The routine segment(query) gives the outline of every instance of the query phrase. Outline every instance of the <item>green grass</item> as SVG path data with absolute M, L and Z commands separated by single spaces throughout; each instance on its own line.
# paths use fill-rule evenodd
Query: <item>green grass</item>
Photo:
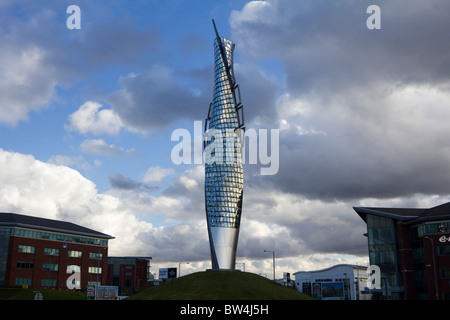
M 55 290 L 40 290 L 32 289 L 10 288 L 0 288 L 0 300 L 34 300 L 34 291 L 39 291 L 42 295 L 44 300 L 85 300 L 85 293 L 77 291 Z
M 266 278 L 250 273 L 235 271 L 207 271 L 187 275 L 175 280 L 167 282 L 165 284 L 153 287 L 140 292 L 126 299 L 128 300 L 306 300 L 311 298 L 291 288 L 285 287 Z
M 164 284 L 147 289 L 127 298 L 127 300 L 309 300 L 311 298 L 291 288 L 287 288 L 268 279 L 251 273 L 236 271 L 206 271 L 187 275 Z M 85 292 L 58 290 L 44 290 L 13 288 L 0 288 L 0 300 L 34 300 L 34 291 L 42 292 L 43 300 L 85 300 Z

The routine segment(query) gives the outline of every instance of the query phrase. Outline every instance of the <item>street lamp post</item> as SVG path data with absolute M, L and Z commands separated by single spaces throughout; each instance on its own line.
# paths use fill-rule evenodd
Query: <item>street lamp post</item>
M 179 265 L 179 277 L 181 277 L 181 263 L 182 263 L 184 262 L 180 262 Z M 183 263 L 189 264 L 189 262 L 185 262 Z
M 434 250 L 435 252 L 434 243 L 433 239 L 427 236 L 423 237 L 430 240 L 431 240 L 432 250 L 433 268 L 434 272 L 435 286 L 436 296 L 436 300 L 439 300 L 438 289 L 438 284 L 437 275 L 436 264 L 435 255 Z
M 271 252 L 273 255 L 273 280 L 275 280 L 275 251 L 272 251 L 264 250 L 264 252 Z
M 245 263 L 238 263 L 241 264 L 243 265 L 243 270 L 245 273 Z M 238 264 L 237 262 L 236 264 Z

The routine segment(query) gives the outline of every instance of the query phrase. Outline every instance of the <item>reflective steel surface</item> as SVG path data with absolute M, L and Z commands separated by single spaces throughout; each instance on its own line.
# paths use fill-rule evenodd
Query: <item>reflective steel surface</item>
M 207 149 L 212 150 L 214 162 L 206 161 L 205 168 L 205 196 L 206 214 L 211 251 L 213 269 L 234 269 L 242 209 L 243 191 L 243 170 L 240 138 L 239 133 L 243 125 L 239 116 L 239 110 L 242 106 L 236 96 L 236 85 L 234 80 L 233 61 L 234 44 L 227 39 L 217 37 L 214 44 L 214 54 L 215 64 L 213 100 L 210 106 L 209 112 L 205 127 L 209 132 L 214 131 L 214 136 L 205 145 L 205 154 Z

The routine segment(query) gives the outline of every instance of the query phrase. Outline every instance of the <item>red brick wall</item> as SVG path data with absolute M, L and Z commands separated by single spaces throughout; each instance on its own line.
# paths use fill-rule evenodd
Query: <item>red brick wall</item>
M 42 288 L 41 283 L 41 279 L 57 279 L 57 286 L 50 288 L 61 289 L 67 289 L 66 281 L 71 274 L 66 273 L 68 265 L 77 265 L 81 267 L 80 281 L 82 290 L 87 286 L 88 281 L 97 281 L 97 274 L 89 274 L 89 267 L 98 267 L 102 268 L 102 273 L 98 275 L 98 279 L 102 284 L 106 284 L 107 262 L 107 248 L 103 247 L 84 244 L 80 244 L 67 242 L 65 248 L 62 243 L 64 242 L 13 236 L 10 239 L 5 284 L 7 286 L 15 286 L 15 278 L 32 278 L 32 288 Z M 34 263 L 34 269 L 25 269 L 17 268 L 17 261 L 30 262 Z M 35 247 L 35 253 L 22 253 L 18 252 L 19 245 L 31 246 Z M 58 264 L 58 271 L 53 271 L 43 270 L 43 264 L 47 263 L 52 264 Z M 59 249 L 59 256 L 44 254 L 44 248 Z M 82 252 L 82 257 L 78 258 L 68 257 L 68 250 L 78 251 Z M 90 259 L 89 252 L 98 253 L 99 249 L 102 254 L 102 260 Z
M 442 299 L 442 292 L 450 293 L 450 279 L 446 278 L 441 279 L 440 274 L 440 269 L 446 269 L 450 268 L 450 256 L 446 255 L 438 255 L 438 247 L 450 244 L 449 242 L 442 242 L 438 240 L 443 236 L 446 236 L 448 238 L 450 234 L 437 234 L 427 235 L 430 239 L 423 238 L 424 252 L 425 261 L 428 292 L 428 298 L 432 300 L 436 299 L 436 286 L 438 293 L 438 299 Z M 433 238 L 433 241 L 429 240 Z M 432 256 L 434 251 L 434 257 Z
M 411 231 L 409 226 L 406 226 L 400 223 L 397 223 L 397 231 L 398 253 L 399 270 L 402 278 L 402 284 L 405 288 L 404 299 L 408 300 L 415 299 L 416 295 L 415 287 L 414 274 L 414 269 L 412 252 L 411 239 Z

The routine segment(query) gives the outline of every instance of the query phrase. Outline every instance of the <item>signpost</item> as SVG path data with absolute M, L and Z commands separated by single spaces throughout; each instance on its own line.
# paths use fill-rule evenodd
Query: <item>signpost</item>
M 177 277 L 177 268 L 160 268 L 159 271 L 159 279 L 165 279 L 163 280 L 172 279 L 176 279 Z
M 95 286 L 87 286 L 86 291 L 86 300 L 94 300 L 95 298 Z
M 95 300 L 117 300 L 118 296 L 118 286 L 96 286 L 95 289 Z

